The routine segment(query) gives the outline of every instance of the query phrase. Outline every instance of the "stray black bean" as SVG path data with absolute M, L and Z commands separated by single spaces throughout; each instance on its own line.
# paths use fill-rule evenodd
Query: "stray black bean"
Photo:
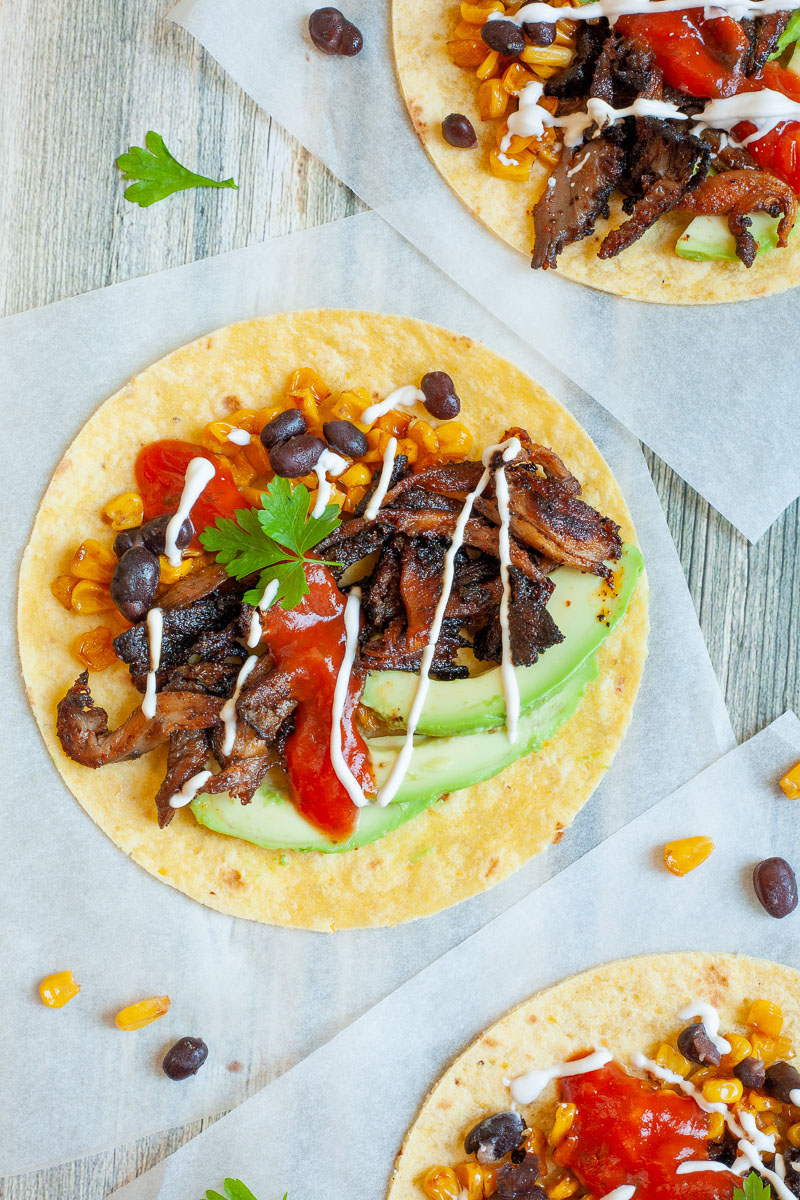
M 791 1092 L 800 1092 L 800 1073 L 795 1067 L 784 1061 L 779 1061 L 767 1068 L 765 1076 L 764 1090 L 771 1096 L 785 1103 L 793 1103 Z
M 116 567 L 110 586 L 111 597 L 124 618 L 132 623 L 136 623 L 144 618 L 156 593 L 160 577 L 160 565 L 158 557 L 145 547 L 134 545 L 123 554 Z
M 262 443 L 267 450 L 289 438 L 303 434 L 307 431 L 307 424 L 304 416 L 298 409 L 289 408 L 270 420 L 263 428 L 260 435 Z
M 315 466 L 326 447 L 323 440 L 311 434 L 302 434 L 273 446 L 269 452 L 270 464 L 277 475 L 286 478 L 297 478 L 308 474 Z
M 753 879 L 755 893 L 763 908 L 774 918 L 783 918 L 795 910 L 798 904 L 798 893 L 796 876 L 791 866 L 784 858 L 772 857 L 762 861 L 754 868 Z
M 442 121 L 442 134 L 445 141 L 457 148 L 474 148 L 477 144 L 477 138 L 474 127 L 468 117 L 459 113 L 451 113 Z
M 473 1127 L 467 1134 L 464 1140 L 465 1151 L 469 1154 L 475 1154 L 478 1162 L 484 1164 L 496 1161 L 517 1148 L 526 1126 L 524 1121 L 517 1111 L 504 1111 L 489 1116 Z
M 343 15 L 341 11 L 333 7 L 323 7 L 313 12 L 309 17 L 308 26 L 310 37 L 316 48 L 325 54 L 351 57 L 357 55 L 363 49 L 363 37 L 358 28 Z
M 499 19 L 497 20 L 489 20 L 481 27 L 481 36 L 486 45 L 506 57 L 517 58 L 525 48 L 525 38 L 521 29 L 512 21 Z
M 447 373 L 440 371 L 425 373 L 421 381 L 420 387 L 425 397 L 425 406 L 428 412 L 438 420 L 449 420 L 457 416 L 460 411 L 460 401 L 455 391 L 455 386 L 452 379 Z
M 142 527 L 141 532 L 144 545 L 154 554 L 161 555 L 166 552 L 166 531 L 173 514 L 165 514 L 150 521 Z M 187 517 L 182 524 L 178 532 L 175 542 L 177 549 L 182 550 L 189 546 L 194 536 L 194 528 L 191 519 Z
M 172 1080 L 183 1080 L 197 1073 L 206 1060 L 208 1053 L 208 1047 L 202 1039 L 187 1036 L 180 1039 L 172 1046 L 163 1059 L 162 1066 L 165 1074 Z
M 745 1088 L 758 1090 L 763 1088 L 765 1080 L 765 1067 L 763 1061 L 757 1057 L 747 1056 L 734 1067 L 734 1074 L 742 1083 Z
M 693 1023 L 685 1028 L 678 1037 L 677 1044 L 679 1051 L 689 1060 L 703 1065 L 718 1066 L 721 1058 L 720 1053 L 709 1037 L 702 1023 Z
M 113 545 L 113 551 L 119 559 L 128 550 L 134 546 L 139 546 L 143 545 L 142 528 L 140 527 L 120 531 L 116 536 Z
M 347 457 L 358 458 L 366 454 L 369 448 L 366 436 L 355 424 L 346 420 L 334 420 L 323 423 L 323 432 L 325 439 L 332 448 Z
M 532 44 L 541 47 L 545 47 L 550 45 L 555 41 L 557 33 L 555 22 L 524 22 L 522 25 L 522 31 Z

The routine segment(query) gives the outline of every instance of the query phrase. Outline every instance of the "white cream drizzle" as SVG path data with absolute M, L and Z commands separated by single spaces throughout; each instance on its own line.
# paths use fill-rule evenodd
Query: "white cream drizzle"
M 509 1081 L 503 1081 L 508 1088 L 514 1100 L 521 1104 L 531 1104 L 537 1099 L 548 1084 L 557 1079 L 587 1074 L 600 1069 L 612 1061 L 613 1056 L 608 1050 L 601 1048 L 582 1058 L 568 1062 L 564 1061 L 544 1069 L 533 1069 Z
M 589 158 L 589 154 L 588 153 L 581 158 L 566 172 L 567 178 L 570 178 L 581 170 Z
M 358 644 L 362 589 L 353 586 L 348 596 L 344 614 L 346 640 L 345 651 L 337 676 L 335 685 L 329 746 L 331 761 L 336 775 L 355 805 L 360 808 L 369 805 L 369 801 L 345 760 L 342 749 L 342 722 L 349 684 Z
M 702 1001 L 694 1001 L 677 1012 L 678 1020 L 685 1021 L 699 1016 L 707 1035 L 717 1051 L 722 1055 L 730 1053 L 731 1049 L 730 1043 L 719 1035 L 720 1023 L 720 1017 L 718 1012 L 712 1005 Z
M 254 609 L 251 618 L 246 642 L 248 649 L 254 649 L 259 643 L 263 632 L 260 617 L 272 604 L 279 589 L 279 583 L 278 579 L 272 579 L 267 585 L 258 604 Z
M 377 486 L 364 512 L 364 518 L 370 522 L 375 519 L 388 490 L 397 451 L 397 440 L 393 435 L 388 441 Z
M 176 543 L 181 527 L 204 490 L 215 474 L 214 464 L 208 459 L 203 457 L 195 457 L 188 463 L 185 475 L 183 491 L 176 511 L 167 525 L 165 535 L 165 554 L 171 566 L 180 566 L 181 554 Z
M 221 710 L 220 715 L 224 728 L 224 736 L 221 750 L 224 755 L 231 755 L 235 740 L 237 719 L 236 714 L 236 705 L 244 684 L 258 661 L 258 656 L 250 655 L 245 661 L 238 674 L 233 694 L 225 703 Z
M 146 688 L 142 705 L 142 713 L 149 719 L 155 718 L 157 708 L 156 687 L 157 682 L 156 675 L 160 664 L 163 629 L 163 614 L 161 608 L 153 607 L 148 611 L 146 621 L 148 632 L 150 669 L 147 675 Z
M 790 1102 L 795 1106 L 800 1107 L 800 1088 L 796 1088 L 789 1091 Z
M 720 1162 L 709 1160 L 686 1160 L 679 1165 L 676 1170 L 676 1174 L 680 1175 L 711 1172 L 712 1173 L 731 1172 L 731 1168 Z
M 636 1187 L 631 1185 L 623 1185 L 604 1195 L 600 1200 L 632 1200 L 636 1193 Z
M 227 436 L 227 440 L 239 446 L 247 446 L 251 441 L 251 435 L 245 430 L 238 428 L 233 428 Z
M 425 395 L 420 389 L 412 385 L 403 385 L 392 392 L 384 399 L 362 410 L 361 419 L 362 424 L 370 425 L 394 408 L 403 407 L 411 407 L 417 403 L 425 404 Z
M 327 475 L 337 477 L 345 471 L 348 465 L 347 460 L 329 449 L 324 449 L 313 469 L 317 477 L 318 484 L 317 495 L 311 516 L 318 519 L 323 513 L 330 500 L 332 492 L 332 486 L 328 480 Z
M 183 807 L 191 803 L 203 786 L 212 775 L 211 770 L 202 770 L 193 776 L 185 782 L 180 790 L 172 796 L 169 802 L 170 806 L 174 808 L 178 808 Z
M 511 586 L 510 581 L 511 554 L 510 547 L 510 505 L 508 484 L 504 465 L 502 465 L 495 470 L 494 481 L 500 524 L 498 535 L 500 569 L 502 585 L 502 595 L 500 609 L 500 619 L 502 639 L 501 675 L 506 711 L 505 721 L 507 740 L 512 744 L 517 742 L 520 710 L 520 697 L 519 686 L 514 667 L 510 635 L 509 614 Z M 520 453 L 522 443 L 514 436 L 508 442 L 502 456 L 502 464 L 508 463 Z
M 512 21 L 519 26 L 526 22 L 541 23 L 554 23 L 561 20 L 594 20 L 605 16 L 612 25 L 623 15 L 645 14 L 652 11 L 669 12 L 709 8 L 708 0 L 658 0 L 657 6 L 648 0 L 595 0 L 587 4 L 556 8 L 544 2 L 534 2 L 526 4 L 514 14 L 506 12 L 493 12 L 487 20 Z M 711 7 L 719 13 L 726 13 L 736 18 L 796 9 L 800 8 L 800 0 L 716 0 Z

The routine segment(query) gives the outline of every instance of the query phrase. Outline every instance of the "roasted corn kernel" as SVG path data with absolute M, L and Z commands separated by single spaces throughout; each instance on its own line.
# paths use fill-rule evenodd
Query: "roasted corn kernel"
M 402 437 L 406 435 L 413 419 L 408 413 L 393 409 L 378 418 L 374 425 L 374 428 L 387 434 L 397 437 Z
M 248 486 L 256 476 L 256 472 L 249 461 L 246 456 L 239 452 L 229 457 L 228 461 L 232 477 L 237 487 Z
M 422 1181 L 422 1189 L 429 1200 L 459 1200 L 461 1188 L 455 1173 L 451 1168 L 444 1166 L 432 1166 L 425 1174 Z
M 143 522 L 143 502 L 140 494 L 136 492 L 127 492 L 117 496 L 107 503 L 103 510 L 103 517 L 111 526 L 113 530 L 118 531 L 138 527 Z
M 535 67 L 539 73 L 542 67 L 558 70 L 570 65 L 575 51 L 567 46 L 553 44 L 546 47 L 541 47 L 530 45 L 523 50 L 519 57 L 521 61 Z
M 157 996 L 137 1002 L 121 1010 L 116 1014 L 115 1023 L 121 1029 L 127 1031 L 137 1030 L 163 1017 L 170 1008 L 170 998 L 166 996 Z
M 77 581 L 74 576 L 68 575 L 60 575 L 50 582 L 50 587 L 51 591 L 55 598 L 67 609 L 71 609 L 71 595 Z
M 576 1178 L 569 1174 L 564 1174 L 554 1181 L 545 1185 L 545 1190 L 550 1200 L 566 1200 L 577 1192 L 580 1186 L 579 1182 Z
M 414 419 L 408 429 L 408 437 L 417 444 L 421 451 L 429 453 L 436 453 L 439 448 L 439 441 L 437 432 L 427 421 L 420 419 Z
M 172 565 L 166 556 L 160 554 L 159 558 L 160 568 L 160 586 L 169 586 L 173 584 L 190 573 L 197 566 L 198 558 L 185 558 L 176 566 Z
M 209 423 L 204 427 L 200 439 L 203 447 L 215 453 L 223 453 L 226 449 L 230 450 L 229 435 L 234 428 L 232 421 L 218 420 Z
M 743 1098 L 743 1086 L 740 1080 L 735 1078 L 714 1078 L 705 1080 L 702 1087 L 702 1093 L 705 1100 L 710 1103 L 736 1104 Z
M 768 1066 L 778 1060 L 791 1060 L 794 1056 L 793 1044 L 789 1038 L 783 1036 L 775 1038 L 756 1032 L 750 1038 L 753 1056 L 759 1058 Z
M 489 164 L 491 173 L 496 177 L 512 181 L 523 182 L 529 179 L 533 161 L 533 155 L 527 151 L 513 158 L 493 148 L 489 153 Z
M 715 848 L 713 840 L 705 835 L 675 840 L 665 845 L 664 852 L 664 862 L 667 869 L 676 876 L 684 876 L 699 866 L 708 858 Z
M 783 1108 L 781 1101 L 775 1099 L 755 1090 L 748 1091 L 746 1102 L 748 1106 L 756 1112 L 779 1111 Z
M 789 799 L 800 799 L 800 762 L 798 762 L 780 779 L 780 786 Z
M 76 995 L 80 992 L 80 986 L 75 981 L 71 971 L 56 972 L 42 980 L 39 986 L 39 990 L 42 1001 L 46 1006 L 53 1008 L 62 1008 Z
M 567 1102 L 562 1102 L 557 1106 L 553 1123 L 548 1140 L 551 1147 L 556 1148 L 567 1134 L 573 1123 L 577 1110 L 577 1105 Z
M 402 438 L 398 440 L 398 446 L 397 453 L 406 456 L 409 466 L 417 462 L 419 455 L 419 446 L 410 438 Z
M 241 429 L 252 435 L 258 434 L 261 428 L 259 411 L 249 408 L 243 408 L 235 410 L 231 415 L 229 419 L 234 428 Z
M 455 1165 L 454 1170 L 456 1178 L 462 1190 L 461 1200 L 484 1200 L 491 1193 L 486 1190 L 486 1182 L 484 1172 L 485 1168 L 476 1162 L 466 1161 Z
M 78 636 L 73 643 L 75 654 L 79 659 L 89 670 L 94 672 L 104 670 L 118 660 L 114 650 L 113 641 L 114 634 L 107 626 L 101 625 Z
M 459 39 L 447 43 L 450 56 L 455 65 L 465 68 L 471 68 L 479 66 L 484 60 L 486 56 L 486 44 L 481 40 L 463 40 Z
M 688 1076 L 692 1065 L 678 1050 L 666 1043 L 662 1043 L 659 1047 L 655 1060 L 659 1065 L 684 1078 Z
M 355 463 L 345 471 L 338 477 L 338 481 L 346 487 L 364 486 L 368 486 L 371 480 L 372 475 L 368 467 L 362 463 Z
M 749 1040 L 738 1034 L 726 1034 L 726 1040 L 730 1043 L 731 1050 L 726 1054 L 721 1057 L 721 1067 L 725 1070 L 731 1069 L 740 1063 L 745 1058 L 750 1056 L 752 1048 Z
M 357 508 L 367 491 L 366 487 L 349 488 L 344 499 L 343 510 L 347 513 L 352 513 Z
M 800 1123 L 796 1123 L 789 1127 L 786 1132 L 786 1137 L 792 1147 L 800 1148 Z
M 491 12 L 504 12 L 504 4 L 497 0 L 493 0 L 489 3 L 479 4 L 472 4 L 465 0 L 460 5 L 461 19 L 470 24 L 480 26 L 485 24 Z
M 118 561 L 111 549 L 105 546 L 96 539 L 88 538 L 83 541 L 74 554 L 71 564 L 71 573 L 78 578 L 103 583 L 109 583 L 113 576 Z
M 490 50 L 476 70 L 476 76 L 479 81 L 490 81 L 495 79 L 500 73 L 500 57 L 498 51 Z M 507 103 L 508 98 L 506 93 L 502 93 L 505 97 Z M 481 116 L 484 120 L 488 118 Z M 479 90 L 479 100 L 480 98 L 480 88 Z
M 503 88 L 501 80 L 494 78 L 488 78 L 478 87 L 478 102 L 481 119 L 485 121 L 501 117 L 505 114 L 509 101 L 509 95 Z
M 457 457 L 466 458 L 472 450 L 474 440 L 471 431 L 459 421 L 448 421 L 439 426 L 436 431 L 439 452 L 451 457 Z
M 330 396 L 330 391 L 325 382 L 313 368 L 304 367 L 296 370 L 291 377 L 288 389 L 289 394 L 298 394 L 307 390 L 311 390 L 319 401 L 323 401 Z
M 715 1141 L 721 1139 L 724 1133 L 725 1127 L 725 1122 L 724 1115 L 719 1112 L 709 1114 L 708 1133 L 709 1140 Z
M 534 75 L 521 64 L 514 62 L 507 68 L 502 77 L 501 83 L 504 90 L 511 96 L 516 96 L 534 79 Z
M 107 586 L 89 579 L 82 579 L 77 581 L 71 592 L 70 603 L 74 611 L 88 615 L 115 609 L 115 605 L 111 597 L 110 592 Z
M 779 1006 L 768 1000 L 759 999 L 753 1002 L 748 1015 L 747 1024 L 761 1033 L 776 1039 L 781 1033 L 783 1025 L 783 1015 Z

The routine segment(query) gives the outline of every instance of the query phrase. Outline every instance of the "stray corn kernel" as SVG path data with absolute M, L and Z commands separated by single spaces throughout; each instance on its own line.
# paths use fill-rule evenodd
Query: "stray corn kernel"
M 788 798 L 793 799 L 800 799 L 800 762 L 798 762 L 783 776 L 779 782 L 782 789 Z
M 52 580 L 50 584 L 50 588 L 52 593 L 59 602 L 67 609 L 71 609 L 71 595 L 76 583 L 75 576 L 61 575 Z
M 748 1015 L 747 1022 L 749 1026 L 770 1037 L 777 1038 L 781 1033 L 783 1025 L 783 1015 L 779 1006 L 770 1001 L 759 999 L 752 1004 Z
M 567 1134 L 573 1123 L 577 1110 L 577 1105 L 567 1102 L 562 1102 L 557 1106 L 553 1124 L 548 1140 L 551 1147 L 556 1148 Z
M 708 1127 L 708 1135 L 710 1140 L 715 1141 L 722 1137 L 725 1129 L 725 1119 L 722 1113 L 718 1112 L 710 1113 Z
M 730 1079 L 720 1078 L 706 1080 L 703 1084 L 702 1093 L 705 1100 L 710 1103 L 716 1103 L 733 1104 L 737 1103 L 742 1099 L 744 1090 L 741 1081 L 735 1078 Z
M 109 583 L 113 576 L 118 560 L 111 550 L 95 539 L 89 537 L 78 547 L 71 564 L 71 573 L 80 579 L 90 580 L 103 583 Z
M 90 615 L 101 612 L 114 610 L 116 606 L 111 598 L 110 592 L 107 586 L 89 579 L 79 579 L 71 591 L 70 600 L 72 609 L 77 612 Z
M 113 642 L 114 633 L 107 626 L 101 625 L 80 635 L 74 640 L 73 647 L 76 655 L 79 659 L 89 670 L 94 672 L 104 670 L 118 660 L 114 649 Z
M 461 1188 L 455 1173 L 451 1168 L 444 1166 L 433 1166 L 426 1172 L 422 1182 L 422 1189 L 429 1200 L 459 1200 Z
M 103 510 L 103 517 L 111 526 L 113 530 L 118 531 L 138 527 L 143 521 L 143 503 L 141 495 L 135 492 L 126 492 L 114 498 L 106 504 Z
M 691 1069 L 691 1063 L 678 1050 L 666 1043 L 662 1043 L 657 1052 L 655 1061 L 661 1066 L 674 1073 L 686 1079 Z
M 708 858 L 715 848 L 713 840 L 706 836 L 697 836 L 688 838 L 676 840 L 666 844 L 664 850 L 664 860 L 667 870 L 677 876 L 682 877 L 698 867 Z
M 42 1001 L 46 1006 L 53 1008 L 62 1008 L 80 992 L 80 986 L 75 981 L 71 971 L 63 971 L 51 975 L 42 980 L 39 986 L 39 990 Z
M 170 998 L 166 996 L 158 996 L 137 1002 L 121 1010 L 116 1014 L 115 1023 L 121 1030 L 132 1031 L 144 1027 L 164 1016 L 170 1008 Z

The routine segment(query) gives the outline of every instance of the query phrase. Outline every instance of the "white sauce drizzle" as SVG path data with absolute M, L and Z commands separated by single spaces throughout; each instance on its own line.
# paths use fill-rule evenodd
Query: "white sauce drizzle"
M 504 1080 L 505 1084 L 509 1089 L 514 1100 L 521 1104 L 531 1104 L 537 1099 L 548 1084 L 556 1079 L 586 1074 L 598 1070 L 612 1061 L 613 1057 L 608 1050 L 601 1048 L 582 1058 L 568 1062 L 561 1062 L 545 1069 L 534 1069 L 510 1081 Z
M 789 1091 L 790 1102 L 795 1106 L 800 1107 L 800 1088 L 796 1088 Z
M 388 490 L 397 450 L 397 441 L 396 437 L 390 437 L 387 445 L 377 486 L 364 513 L 365 520 L 371 521 L 375 519 Z
M 526 22 L 543 23 L 554 23 L 563 19 L 579 21 L 607 17 L 612 26 L 621 15 L 646 14 L 651 11 L 672 12 L 690 9 L 704 9 L 709 7 L 708 0 L 658 0 L 657 8 L 648 0 L 597 0 L 581 5 L 556 8 L 545 2 L 529 2 L 514 14 L 494 12 L 487 19 L 512 21 L 519 26 Z M 800 8 L 800 0 L 717 0 L 712 6 L 716 14 L 727 13 L 736 18 Z
M 227 440 L 239 446 L 247 446 L 251 441 L 251 435 L 245 430 L 238 428 L 233 428 L 228 435 Z
M 730 1172 L 731 1168 L 727 1167 L 723 1163 L 711 1160 L 688 1160 L 681 1163 L 676 1170 L 677 1175 L 711 1172 Z
M 176 539 L 185 520 L 189 516 L 194 505 L 215 474 L 214 464 L 208 459 L 203 457 L 196 457 L 189 461 L 186 471 L 183 490 L 177 510 L 167 525 L 165 535 L 165 554 L 171 566 L 180 566 L 181 553 L 176 544 Z
M 425 403 L 425 395 L 421 390 L 412 385 L 404 385 L 391 392 L 385 399 L 370 406 L 363 410 L 360 421 L 364 424 L 370 425 L 395 407 L 412 407 L 415 403 Z
M 500 610 L 500 619 L 502 639 L 501 675 L 506 711 L 505 721 L 507 740 L 513 745 L 517 740 L 520 709 L 520 691 L 514 667 L 510 637 L 509 614 L 511 586 L 510 581 L 511 554 L 510 547 L 510 505 L 508 484 L 504 465 L 496 469 L 494 479 L 500 526 L 498 534 L 500 570 L 503 589 Z M 519 455 L 522 446 L 517 438 L 512 437 L 508 442 L 502 456 L 503 465 Z
M 319 518 L 323 513 L 330 500 L 332 492 L 332 486 L 325 476 L 329 474 L 336 477 L 342 474 L 348 466 L 347 460 L 329 449 L 324 449 L 313 469 L 318 481 L 317 497 L 312 512 L 312 517 Z
M 678 1019 L 682 1021 L 689 1020 L 694 1017 L 700 1018 L 707 1035 L 717 1051 L 722 1055 L 730 1053 L 731 1049 L 731 1044 L 719 1035 L 720 1023 L 719 1013 L 714 1007 L 704 1001 L 694 1001 L 679 1011 L 677 1015 Z
M 156 692 L 156 674 L 160 664 L 163 629 L 163 616 L 161 608 L 153 607 L 148 611 L 146 621 L 148 632 L 150 664 L 150 669 L 147 676 L 145 693 L 142 705 L 142 711 L 145 717 L 152 719 L 156 714 L 157 703 Z
M 233 694 L 225 703 L 221 710 L 220 715 L 224 728 L 224 735 L 222 749 L 223 755 L 230 755 L 234 746 L 236 731 L 236 705 L 243 686 L 246 680 L 259 660 L 257 655 L 250 655 L 245 661 L 238 674 Z
M 636 1187 L 631 1185 L 623 1185 L 604 1195 L 600 1200 L 632 1200 L 636 1192 Z
M 272 579 L 267 585 L 257 606 L 252 613 L 246 644 L 249 649 L 254 649 L 260 642 L 263 630 L 260 618 L 260 614 L 266 611 L 272 604 L 279 589 L 279 583 L 278 579 Z
M 582 158 L 566 172 L 567 177 L 570 178 L 582 169 L 589 157 L 588 151 L 587 154 Z
M 171 797 L 169 803 L 172 808 L 179 808 L 190 804 L 202 787 L 212 775 L 211 770 L 202 770 L 186 781 L 178 792 Z
M 348 595 L 344 615 L 346 640 L 345 651 L 336 679 L 332 711 L 332 719 L 329 745 L 331 761 L 336 775 L 355 805 L 360 808 L 368 805 L 369 801 L 345 760 L 342 750 L 342 731 L 341 726 L 348 689 L 358 644 L 361 601 L 361 588 L 353 587 Z

